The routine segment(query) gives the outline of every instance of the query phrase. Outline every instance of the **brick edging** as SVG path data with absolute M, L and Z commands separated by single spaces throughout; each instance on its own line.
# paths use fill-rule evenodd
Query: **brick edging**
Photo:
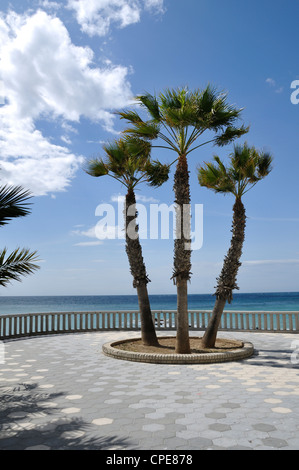
M 251 342 L 244 342 L 243 347 L 224 352 L 190 354 L 165 354 L 145 353 L 141 353 L 130 351 L 121 350 L 114 347 L 119 344 L 136 340 L 137 339 L 131 339 L 127 340 L 119 341 L 104 344 L 101 349 L 105 355 L 118 359 L 136 362 L 140 362 L 160 364 L 202 364 L 235 361 L 251 357 L 254 352 L 254 348 Z

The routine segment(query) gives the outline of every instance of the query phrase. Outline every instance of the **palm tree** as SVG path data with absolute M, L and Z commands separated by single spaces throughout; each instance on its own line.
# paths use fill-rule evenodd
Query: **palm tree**
M 219 146 L 225 145 L 249 131 L 244 126 L 233 127 L 240 115 L 241 110 L 228 105 L 225 94 L 219 94 L 209 86 L 202 90 L 196 90 L 192 92 L 185 88 L 174 90 L 167 90 L 157 97 L 147 94 L 136 97 L 136 101 L 147 113 L 149 119 L 144 121 L 135 110 L 127 110 L 119 112 L 120 117 L 131 123 L 132 127 L 124 131 L 125 133 L 151 141 L 155 139 L 161 139 L 163 145 L 152 145 L 152 147 L 164 148 L 174 151 L 177 157 L 173 163 L 177 163 L 174 178 L 174 190 L 177 213 L 176 222 L 176 237 L 174 245 L 174 264 L 172 278 L 177 287 L 177 309 L 178 313 L 176 347 L 176 353 L 190 353 L 189 329 L 188 320 L 188 282 L 191 277 L 191 226 L 189 174 L 187 157 L 191 152 L 208 143 L 213 143 Z M 198 140 L 207 131 L 213 131 L 211 138 L 198 144 Z
M 34 263 L 37 261 L 36 252 L 30 253 L 28 249 L 22 249 L 18 248 L 10 254 L 7 254 L 7 249 L 5 248 L 0 251 L 0 285 L 5 287 L 13 280 L 21 281 L 21 276 L 31 274 L 40 267 Z M 27 201 L 32 196 L 20 186 L 12 187 L 6 186 L 0 187 L 0 226 L 3 226 L 9 223 L 12 219 L 22 217 L 28 215 L 30 212 Z
M 217 278 L 216 299 L 212 315 L 203 338 L 203 346 L 207 348 L 213 348 L 215 345 L 217 333 L 226 302 L 231 303 L 233 298 L 233 290 L 238 288 L 236 283 L 238 271 L 241 265 L 240 261 L 245 237 L 246 216 L 245 209 L 241 198 L 260 181 L 270 173 L 272 160 L 271 155 L 265 152 L 260 152 L 254 147 L 249 147 L 246 142 L 243 146 L 235 146 L 230 158 L 230 166 L 226 168 L 218 156 L 214 156 L 215 163 L 206 163 L 204 167 L 200 167 L 198 171 L 198 178 L 200 185 L 213 190 L 217 193 L 232 194 L 235 198 L 233 209 L 232 236 L 230 247 L 224 261 L 220 276 Z
M 150 157 L 151 145 L 143 140 L 134 138 L 125 138 L 103 146 L 106 155 L 106 159 L 94 159 L 89 162 L 86 171 L 90 175 L 97 177 L 108 175 L 115 179 L 125 186 L 127 190 L 124 206 L 126 249 L 131 273 L 133 277 L 133 287 L 137 289 L 138 299 L 141 317 L 141 337 L 144 345 L 158 346 L 158 342 L 152 317 L 148 293 L 147 284 L 151 281 L 148 277 L 142 253 L 142 249 L 139 238 L 138 227 L 136 220 L 137 215 L 136 206 L 135 187 L 139 184 L 146 181 L 153 186 L 158 186 L 164 182 L 168 177 L 168 167 L 157 162 L 151 162 Z

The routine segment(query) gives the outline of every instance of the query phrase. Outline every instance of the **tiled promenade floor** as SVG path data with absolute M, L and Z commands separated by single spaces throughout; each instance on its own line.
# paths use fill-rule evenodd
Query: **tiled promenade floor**
M 239 362 L 201 365 L 160 365 L 128 362 L 106 357 L 102 353 L 101 346 L 105 342 L 127 337 L 136 337 L 136 332 L 103 332 L 40 337 L 4 342 L 5 360 L 0 366 L 0 450 L 21 449 L 65 449 L 140 450 L 257 449 L 299 450 L 299 360 L 295 348 L 299 350 L 298 335 L 259 333 L 220 333 L 218 337 L 230 337 L 252 342 L 256 350 L 255 356 Z

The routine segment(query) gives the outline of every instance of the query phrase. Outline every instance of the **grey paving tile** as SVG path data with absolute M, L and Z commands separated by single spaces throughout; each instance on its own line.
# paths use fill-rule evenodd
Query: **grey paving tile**
M 299 450 L 299 407 L 298 400 L 299 368 L 290 365 L 290 344 L 296 336 L 264 333 L 242 333 L 243 340 L 252 341 L 260 354 L 242 362 L 205 365 L 171 366 L 132 363 L 108 358 L 101 353 L 101 345 L 109 340 L 124 336 L 135 337 L 137 332 L 105 332 L 24 339 L 5 343 L 7 363 L 0 369 L 0 449 L 40 448 L 65 449 L 164 449 L 188 450 L 193 449 L 274 449 L 279 450 L 294 449 Z M 99 425 L 92 424 L 94 419 L 99 420 Z M 236 332 L 229 337 L 239 337 Z
M 253 425 L 253 429 L 260 431 L 266 432 L 275 431 L 276 429 L 276 427 L 275 426 L 263 423 L 260 423 Z
M 213 413 L 208 413 L 204 415 L 208 418 L 215 419 L 217 420 L 218 419 L 226 418 L 227 415 L 225 413 L 217 412 L 211 412 Z
M 231 428 L 229 425 L 228 425 L 220 423 L 216 423 L 209 426 L 210 429 L 215 431 L 224 432 L 232 429 Z
M 190 450 L 204 449 L 208 449 L 209 447 L 213 446 L 213 440 L 201 437 L 199 437 L 189 438 L 188 442 Z
M 277 449 L 280 448 L 287 447 L 288 445 L 288 444 L 285 440 L 281 439 L 273 438 L 269 437 L 269 438 L 262 439 L 263 444 L 266 446 Z

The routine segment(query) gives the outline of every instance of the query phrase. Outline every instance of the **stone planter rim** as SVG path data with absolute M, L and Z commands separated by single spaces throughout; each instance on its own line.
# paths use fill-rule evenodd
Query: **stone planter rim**
M 233 349 L 223 352 L 214 352 L 191 354 L 160 354 L 151 352 L 149 353 L 129 351 L 119 349 L 115 347 L 117 345 L 140 340 L 140 338 L 130 338 L 106 343 L 102 346 L 102 350 L 105 355 L 117 359 L 138 362 L 161 364 L 207 364 L 240 360 L 251 357 L 254 352 L 253 344 L 249 342 L 243 342 L 243 347 Z

